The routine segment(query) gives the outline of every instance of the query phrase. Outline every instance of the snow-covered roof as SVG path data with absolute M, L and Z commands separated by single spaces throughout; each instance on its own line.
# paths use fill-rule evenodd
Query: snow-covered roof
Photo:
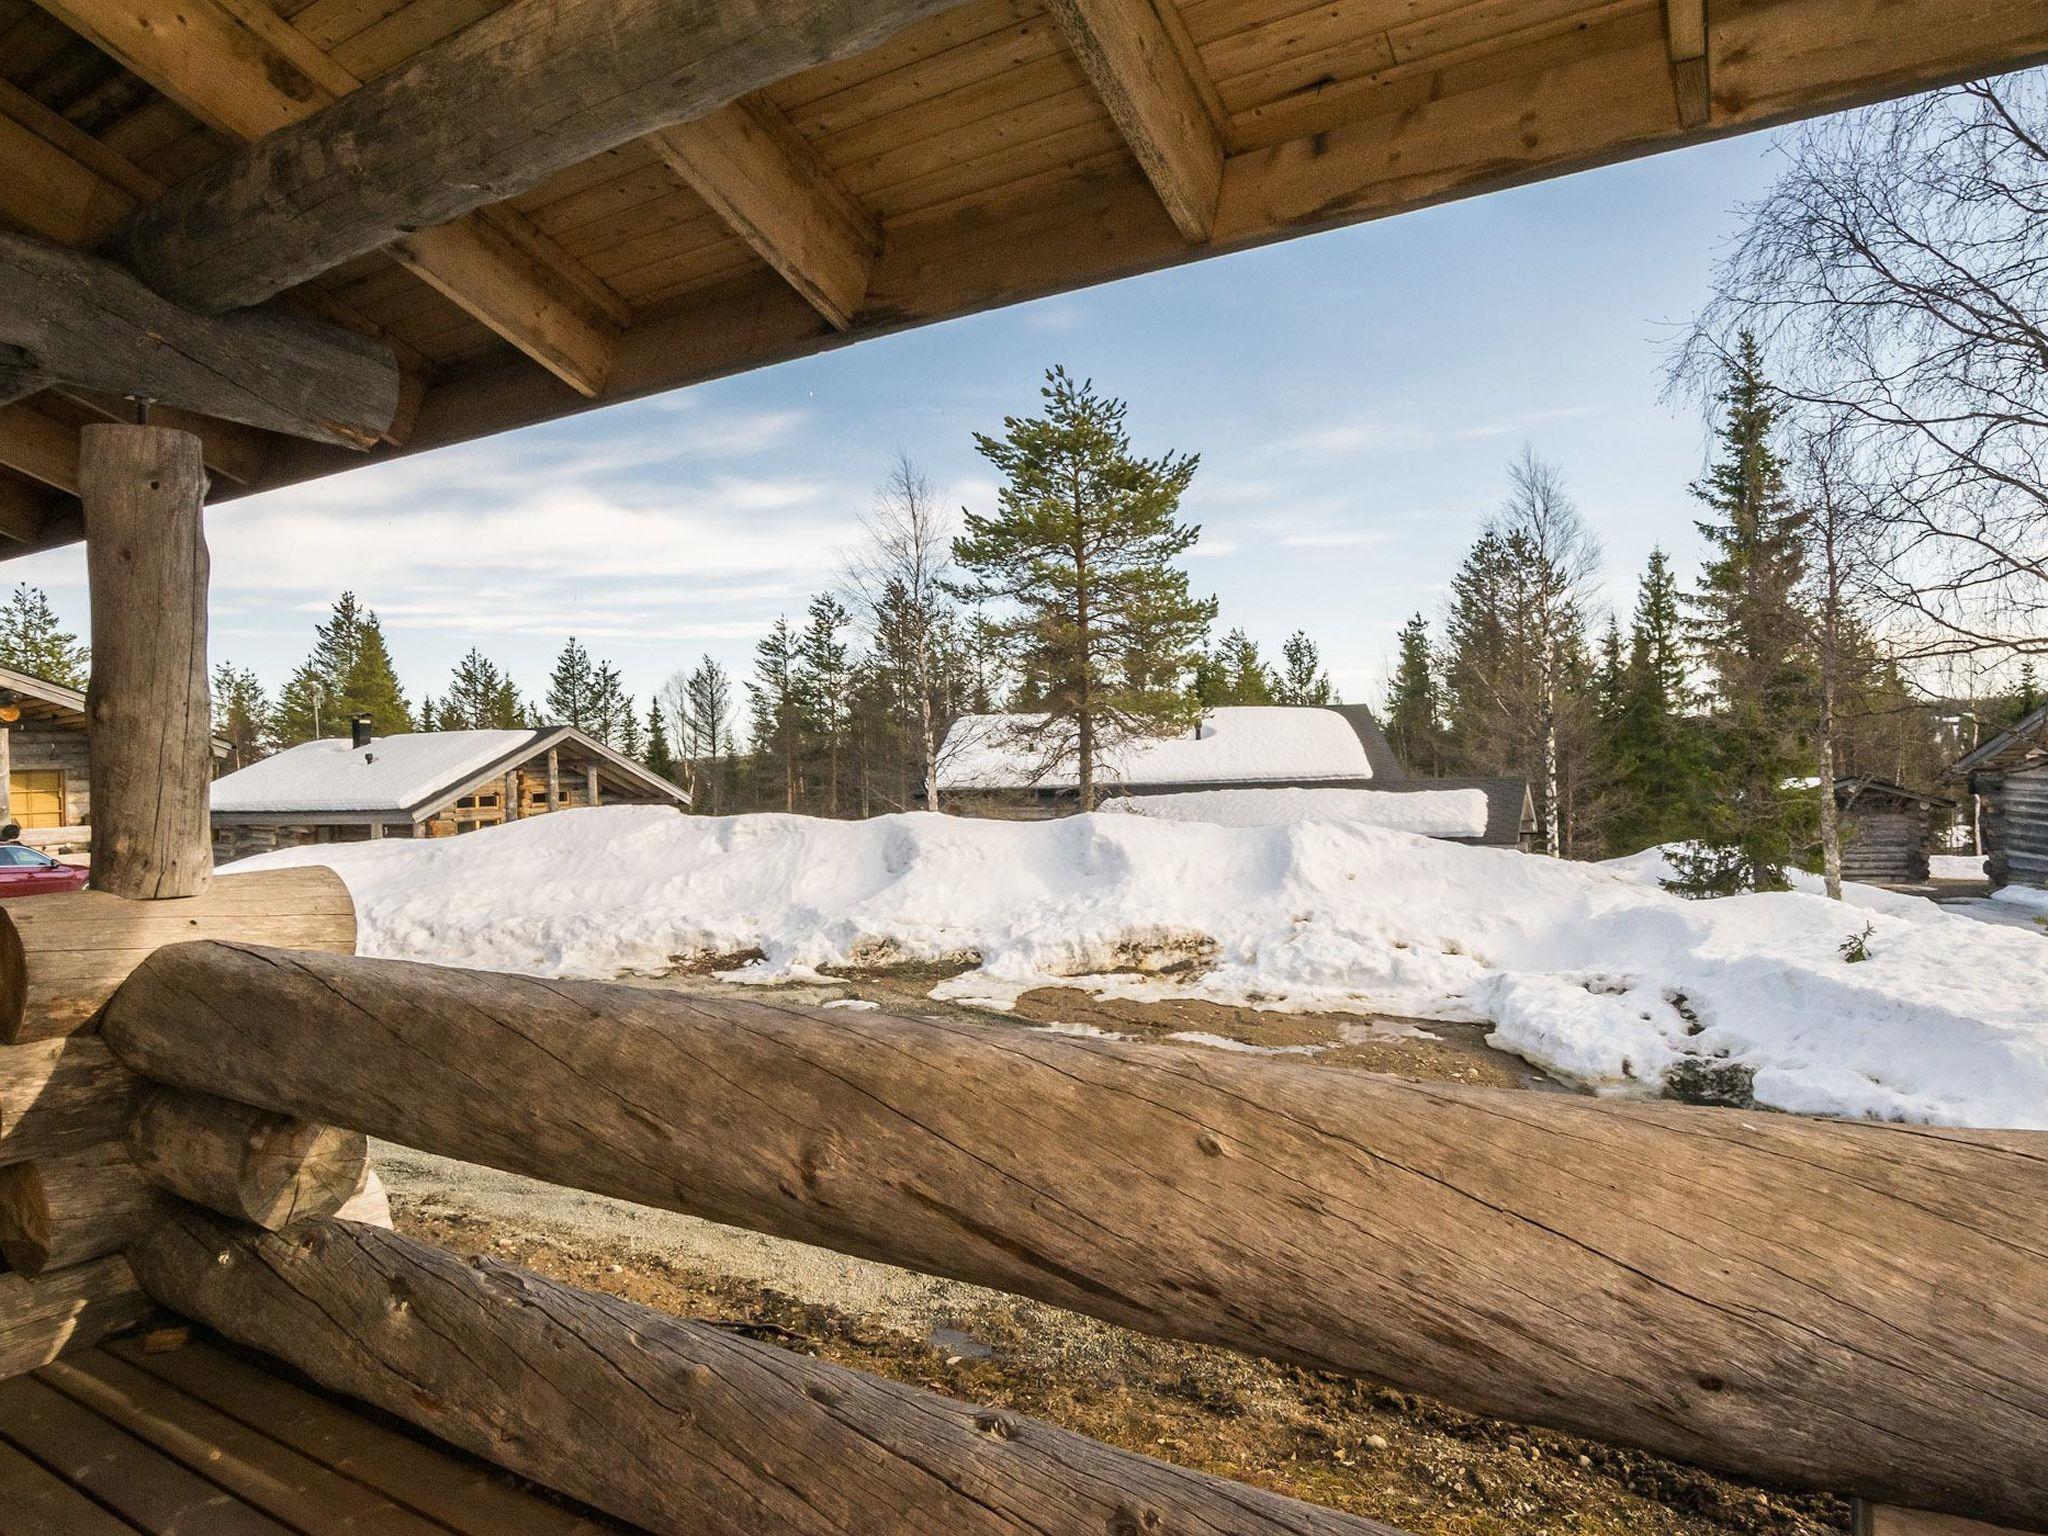
M 409 812 L 441 791 L 466 781 L 497 762 L 538 744 L 552 731 L 527 729 L 424 732 L 376 738 L 360 749 L 345 739 L 321 739 L 298 745 L 217 780 L 212 786 L 211 809 L 214 813 L 358 812 Z
M 1370 780 L 1375 774 L 1355 725 L 1334 710 L 1316 707 L 1236 706 L 1209 710 L 1196 732 L 1170 738 L 1132 740 L 1101 754 L 1098 776 L 1109 785 L 1141 786 Z M 1074 752 L 1047 763 L 1045 746 L 1031 736 L 1044 717 L 1027 713 L 965 716 L 952 727 L 939 754 L 938 778 L 940 790 L 1070 789 L 1079 783 Z

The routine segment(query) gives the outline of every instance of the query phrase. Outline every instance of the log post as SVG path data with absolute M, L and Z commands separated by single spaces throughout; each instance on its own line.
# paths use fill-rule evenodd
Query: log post
M 1010 1412 L 982 1410 L 611 1297 L 580 1291 L 489 1259 L 469 1261 L 374 1227 L 329 1221 L 266 1237 L 185 1206 L 155 1219 L 131 1256 L 146 1291 L 172 1309 L 299 1368 L 327 1387 L 368 1401 L 476 1454 L 660 1536 L 840 1536 L 849 1531 L 937 1532 L 950 1536 L 1016 1536 L 1022 1532 L 1229 1533 L 1233 1536 L 1399 1536 L 1387 1527 L 1130 1453 Z
M 600 805 L 600 774 L 596 765 L 586 766 L 585 775 L 587 804 L 593 808 Z
M 367 1143 L 361 1133 L 271 1113 L 205 1094 L 159 1088 L 146 1092 L 128 1129 L 127 1153 L 146 1180 L 207 1208 L 272 1232 L 297 1221 L 334 1215 L 367 1183 Z
M 510 822 L 521 818 L 522 811 L 520 803 L 520 773 L 516 768 L 507 772 L 504 780 L 501 822 Z
M 1551 1425 L 1746 1475 L 2026 1526 L 2048 1508 L 2048 1267 L 2041 1262 L 2041 1212 L 2048 1207 L 2048 1139 L 2036 1133 L 1952 1131 L 1423 1084 L 1198 1050 L 338 957 L 195 943 L 158 951 L 109 1003 L 101 1028 L 126 1061 L 151 1077 L 366 1131 L 413 1147 L 1035 1297 L 1143 1330 L 1390 1381 L 1481 1412 Z
M 199 439 L 191 433 L 139 424 L 87 424 L 80 433 L 80 492 L 85 507 L 93 664 L 87 693 L 93 828 L 91 882 L 98 889 L 137 899 L 193 896 L 206 889 L 212 875 L 208 801 L 212 762 L 206 631 L 208 559 L 200 514 L 207 485 Z
M 562 798 L 559 752 L 557 748 L 550 748 L 546 758 L 548 811 L 553 812 L 560 810 Z
M 119 1143 L 109 1141 L 84 1152 L 0 1167 L 0 1254 L 14 1272 L 29 1277 L 87 1262 L 123 1250 L 138 1233 L 157 1196 Z

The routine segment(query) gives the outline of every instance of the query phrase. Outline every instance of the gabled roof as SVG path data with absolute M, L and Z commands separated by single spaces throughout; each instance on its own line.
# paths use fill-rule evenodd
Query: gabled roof
M 1130 741 L 1102 755 L 1104 787 L 1135 788 L 1371 782 L 1377 778 L 1375 762 L 1358 720 L 1343 708 L 1312 706 L 1226 706 L 1207 711 L 1197 732 L 1174 737 Z M 938 775 L 940 790 L 955 792 L 1025 789 L 1060 791 L 1077 787 L 1076 753 L 1032 736 L 1045 717 L 1025 713 L 965 716 L 954 724 L 941 748 Z M 1367 711 L 1363 718 L 1387 764 L 1393 761 Z
M 1834 783 L 1835 795 L 1845 806 L 1865 796 L 1906 801 L 1929 807 L 1953 808 L 1955 802 L 1947 797 L 1911 789 L 1894 782 L 1870 776 L 1846 776 L 1837 778 Z
M 0 702 L 28 703 L 30 707 L 23 710 L 23 718 L 78 731 L 87 730 L 86 695 L 81 690 L 12 668 L 0 666 Z M 230 742 L 215 736 L 210 744 L 215 759 L 224 759 L 231 751 Z
M 2048 753 L 2048 705 L 2044 705 L 2022 718 L 2011 727 L 1990 739 L 1956 761 L 1949 770 L 1950 777 L 1960 777 L 1989 767 L 2006 766 L 2022 760 L 2031 752 Z
M 572 726 L 529 729 L 420 732 L 376 738 L 360 749 L 346 739 L 330 738 L 303 743 L 214 782 L 210 807 L 214 817 L 308 815 L 351 819 L 375 815 L 406 820 L 484 786 L 513 767 L 553 748 L 569 747 L 605 762 L 614 774 L 630 779 L 641 793 L 687 805 L 687 793 Z

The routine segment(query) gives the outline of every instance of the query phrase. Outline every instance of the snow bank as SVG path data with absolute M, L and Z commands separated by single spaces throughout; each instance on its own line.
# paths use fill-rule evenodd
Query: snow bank
M 1117 744 L 1099 755 L 1100 777 L 1112 783 L 1157 785 L 1284 780 L 1367 780 L 1373 773 L 1358 733 L 1346 718 L 1330 709 L 1277 706 L 1228 706 L 1209 710 L 1198 730 L 1178 737 L 1136 739 Z M 994 714 L 963 717 L 952 726 L 940 750 L 938 776 L 942 792 L 1021 788 L 1070 789 L 1078 784 L 1077 754 L 1072 751 L 1047 762 L 1048 745 L 1031 734 L 1045 722 L 1042 715 Z
M 1436 838 L 1483 837 L 1487 826 L 1488 802 L 1484 791 L 1474 788 L 1404 792 L 1330 788 L 1281 788 L 1202 791 L 1112 798 L 1100 807 L 1103 812 L 1141 815 L 1149 818 L 1235 827 L 1280 826 L 1320 819 L 1354 822 Z
M 1753 1070 L 1756 1099 L 1789 1110 L 2048 1129 L 2048 943 L 2027 932 L 1924 911 L 1856 910 L 1797 892 L 1690 903 L 1616 871 L 1328 820 L 1239 828 L 1107 814 L 1020 824 L 920 814 L 846 823 L 777 815 L 700 819 L 653 807 L 570 811 L 442 841 L 399 840 L 280 851 L 237 867 L 316 862 L 334 866 L 356 896 L 363 952 L 542 974 L 605 977 L 757 949 L 766 956 L 735 979 L 801 976 L 820 966 L 960 958 L 975 968 L 943 986 L 946 994 L 1001 999 L 1054 979 L 1084 978 L 1097 989 L 1304 1010 L 1343 1008 L 1492 1022 L 1496 1044 L 1605 1091 L 1654 1091 L 1674 1069 L 1709 1063 Z M 1868 924 L 1868 960 L 1851 964 L 1842 946 Z
M 1987 878 L 1985 857 L 1979 854 L 1934 854 L 1929 857 L 1930 878 L 1938 880 L 1980 881 Z
M 1925 920 L 1943 915 L 1940 907 L 1929 899 L 1858 882 L 1844 881 L 1842 901 L 1846 905 L 1897 916 L 1909 920 Z M 1627 879 L 1660 889 L 1679 875 L 1671 856 L 1685 844 L 1654 846 L 1632 855 L 1603 862 L 1597 866 Z M 1794 892 L 1825 897 L 1825 883 L 1822 876 L 1792 867 L 1785 872 Z

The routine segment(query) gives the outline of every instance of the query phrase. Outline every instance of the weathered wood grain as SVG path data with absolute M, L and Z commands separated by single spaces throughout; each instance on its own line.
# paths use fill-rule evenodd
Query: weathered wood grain
M 447 223 L 485 204 L 511 198 L 573 164 L 663 127 L 692 120 L 804 68 L 863 50 L 954 0 L 757 0 L 742 6 L 671 0 L 516 0 L 311 116 L 278 129 L 178 186 L 127 221 L 114 244 L 124 260 L 159 293 L 213 312 L 250 305 L 416 230 Z
M 208 887 L 212 864 L 208 798 L 213 766 L 206 619 L 209 561 L 201 519 L 207 479 L 197 436 L 168 428 L 98 422 L 80 430 L 81 497 L 91 532 L 86 546 L 93 662 L 85 701 L 91 745 L 92 887 L 135 900 L 195 896 Z
M 78 1152 L 121 1137 L 141 1084 L 133 1073 L 113 1059 L 104 1043 L 94 1038 L 60 1038 L 0 1047 L 0 1165 Z
M 154 1221 L 132 1257 L 146 1290 L 167 1306 L 294 1365 L 327 1387 L 365 1399 L 473 1452 L 662 1536 L 840 1536 L 849 1531 L 945 1532 L 947 1536 L 1069 1536 L 1072 1532 L 1172 1532 L 1184 1536 L 1388 1536 L 1388 1528 L 1102 1445 L 1035 1420 L 969 1406 L 613 1298 L 575 1290 L 492 1260 L 466 1260 L 379 1229 L 327 1222 L 268 1237 L 186 1207 Z
M 102 1030 L 128 1062 L 150 1075 L 472 1161 L 1017 1292 L 1143 1329 L 1393 1381 L 1473 1408 L 1624 1442 L 1752 1475 L 2025 1524 L 2048 1509 L 2047 1143 L 2042 1136 L 1809 1122 L 1794 1117 L 1420 1085 L 1230 1055 L 372 961 L 207 944 L 159 950 L 108 1004 Z
M 199 315 L 166 301 L 109 261 L 0 228 L 0 403 L 52 388 L 75 388 L 158 400 L 201 413 L 352 449 L 376 442 L 398 409 L 399 373 L 387 347 L 359 333 L 293 315 L 263 311 L 229 317 Z
M 83 1152 L 0 1166 L 0 1254 L 14 1272 L 30 1277 L 80 1264 L 126 1249 L 157 1197 L 119 1142 L 106 1142 Z
M 154 1309 L 124 1258 L 116 1255 L 31 1278 L 17 1273 L 0 1273 L 0 1379 L 10 1378 L 42 1366 L 68 1350 L 85 1348 L 148 1317 Z
M 353 902 L 340 878 L 324 867 L 310 866 L 236 874 L 217 880 L 197 897 L 142 903 L 97 890 L 0 900 L 0 1042 L 15 1043 L 74 1033 L 86 1028 L 117 985 L 154 950 L 167 944 L 215 937 L 345 954 L 354 952 L 356 932 Z
M 142 1176 L 163 1189 L 231 1218 L 274 1232 L 296 1222 L 335 1215 L 365 1184 L 368 1176 L 367 1142 L 362 1133 L 263 1110 L 206 1094 L 158 1087 L 147 1092 L 137 1107 L 126 1138 L 127 1153 Z

